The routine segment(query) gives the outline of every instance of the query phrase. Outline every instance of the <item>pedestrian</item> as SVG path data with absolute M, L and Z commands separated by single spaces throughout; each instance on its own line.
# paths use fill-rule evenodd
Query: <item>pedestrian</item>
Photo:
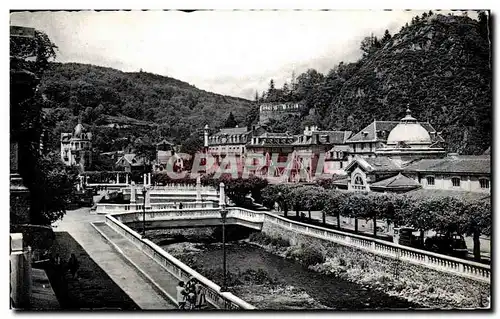
M 183 208 L 183 204 L 181 203 L 183 202 L 179 203 L 179 209 L 182 210 Z
M 186 302 L 185 300 L 186 295 L 186 291 L 184 287 L 184 282 L 182 281 L 180 281 L 177 286 L 176 288 L 177 294 L 177 301 L 179 309 L 185 309 Z
M 196 297 L 195 278 L 191 277 L 188 281 L 186 285 L 186 305 L 187 309 L 194 309 L 195 307 L 196 301 Z
M 68 262 L 68 267 L 73 279 L 77 278 L 77 273 L 80 265 L 79 262 L 74 253 L 72 253 Z
M 62 260 L 59 254 L 56 254 L 56 255 L 53 261 L 54 267 L 56 271 L 57 272 L 59 273 L 62 269 Z
M 198 280 L 196 280 L 195 285 L 195 292 L 196 298 L 195 309 L 205 309 L 206 307 L 206 294 L 205 289 Z

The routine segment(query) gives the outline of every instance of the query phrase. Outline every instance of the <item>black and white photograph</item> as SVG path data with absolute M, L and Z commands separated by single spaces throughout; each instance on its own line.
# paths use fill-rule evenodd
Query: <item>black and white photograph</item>
M 493 11 L 487 9 L 433 9 L 227 10 L 136 9 L 132 10 L 9 10 L 9 112 L 3 116 L 9 127 L 10 157 L 9 221 L 10 237 L 10 312 L 166 311 L 176 313 L 286 311 L 335 313 L 404 310 L 411 314 L 422 310 L 491 312 L 493 308 L 492 239 L 493 69 Z

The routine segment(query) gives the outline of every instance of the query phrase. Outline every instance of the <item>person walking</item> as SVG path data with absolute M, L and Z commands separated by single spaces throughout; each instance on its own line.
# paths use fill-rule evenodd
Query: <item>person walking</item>
M 206 309 L 206 294 L 205 289 L 198 280 L 196 280 L 195 285 L 195 292 L 196 298 L 195 309 Z
M 68 267 L 73 279 L 77 278 L 77 274 L 80 264 L 74 253 L 72 253 L 68 262 Z
M 189 309 L 194 309 L 195 307 L 196 301 L 195 282 L 195 278 L 191 277 L 187 283 L 186 286 L 186 308 Z
M 180 281 L 176 287 L 178 308 L 183 310 L 185 309 L 186 301 L 186 291 L 184 287 L 184 282 L 182 281 Z

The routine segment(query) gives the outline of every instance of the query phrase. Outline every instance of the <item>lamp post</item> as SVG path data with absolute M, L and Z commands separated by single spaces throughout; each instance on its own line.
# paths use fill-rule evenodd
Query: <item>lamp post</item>
M 227 214 L 226 201 L 224 189 L 225 185 L 221 181 L 220 186 L 220 191 L 219 206 L 221 207 L 220 212 L 222 220 L 222 231 L 223 253 L 223 284 L 221 288 L 221 292 L 227 291 L 226 290 L 226 263 L 225 230 L 225 226 Z
M 145 221 L 146 209 L 146 199 L 147 189 L 145 185 L 142 190 L 143 196 L 143 230 L 142 235 L 144 239 L 146 235 Z

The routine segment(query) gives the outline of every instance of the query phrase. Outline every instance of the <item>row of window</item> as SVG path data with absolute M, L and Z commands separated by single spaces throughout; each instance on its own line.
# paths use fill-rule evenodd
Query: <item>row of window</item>
M 479 178 L 480 188 L 486 189 L 490 188 L 490 183 L 489 179 L 483 178 L 481 178 L 480 180 Z M 453 177 L 452 179 L 451 177 L 452 186 L 455 187 L 460 187 L 461 183 L 461 178 L 457 177 Z M 435 180 L 434 176 L 428 176 L 426 177 L 427 183 L 427 185 L 431 186 L 435 185 Z

